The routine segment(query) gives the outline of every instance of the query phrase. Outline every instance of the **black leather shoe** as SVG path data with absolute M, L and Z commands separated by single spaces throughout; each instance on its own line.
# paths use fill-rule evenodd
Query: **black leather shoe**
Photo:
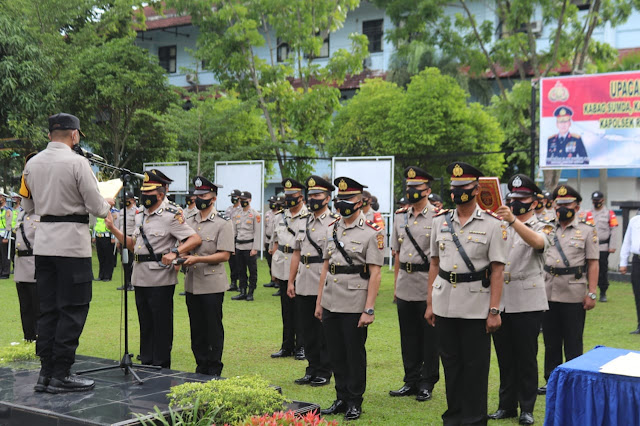
M 133 285 L 129 285 L 131 286 L 127 287 L 127 291 L 134 291 L 134 287 Z
M 303 347 L 302 347 L 295 352 L 295 359 L 298 360 L 306 360 L 305 352 Z
M 537 390 L 537 394 L 540 395 L 546 395 L 547 389 L 547 385 L 546 385 L 539 387 Z
M 250 291 L 246 296 L 246 301 L 254 301 L 253 291 Z
M 349 406 L 345 414 L 344 419 L 348 421 L 355 420 L 359 419 L 361 415 L 362 411 L 360 406 L 351 405 L 353 406 Z
M 272 296 L 279 297 L 283 294 L 282 293 L 279 289 L 276 293 L 272 294 Z
M 331 406 L 329 408 L 325 409 L 321 409 L 320 413 L 323 415 L 332 415 L 340 413 L 345 413 L 347 410 L 347 405 L 345 401 L 341 400 L 335 400 Z
M 263 287 L 270 288 L 274 288 L 278 285 L 276 283 L 272 282 L 264 284 L 263 283 Z
M 48 385 L 49 385 L 51 378 L 49 377 L 40 375 L 38 378 L 36 385 L 34 387 L 34 391 L 39 392 L 45 392 Z
M 517 409 L 511 409 L 507 410 L 499 409 L 494 413 L 488 415 L 488 418 L 493 420 L 497 420 L 517 417 Z
M 232 297 L 231 299 L 234 300 L 246 300 L 247 298 L 247 296 L 246 291 L 241 290 L 240 292 L 241 293 L 237 295 Z
M 71 375 L 61 379 L 55 378 L 51 378 L 50 382 L 46 389 L 47 393 L 59 394 L 57 393 L 77 392 L 88 391 L 93 389 L 95 385 L 94 381 L 89 379 L 85 379 L 75 375 Z
M 278 352 L 274 353 L 271 354 L 271 358 L 276 358 L 289 357 L 293 355 L 293 351 L 288 351 L 281 349 Z
M 305 385 L 310 384 L 313 378 L 313 376 L 306 374 L 304 377 L 294 380 L 294 383 L 300 385 Z
M 319 387 L 324 386 L 330 383 L 330 379 L 328 378 L 320 377 L 316 377 L 312 379 L 310 385 L 313 387 Z
M 230 286 L 230 288 L 226 291 L 228 291 L 232 292 L 230 291 L 236 292 L 240 290 L 238 288 L 237 285 L 232 283 Z
M 530 412 L 522 412 L 519 419 L 519 424 L 524 425 L 530 425 L 534 424 L 534 417 L 532 413 Z
M 637 329 L 629 333 L 630 334 L 640 334 L 640 327 L 637 328 Z
M 405 396 L 416 395 L 419 391 L 415 388 L 405 384 L 400 389 L 396 390 L 389 391 L 389 395 L 393 397 L 400 397 Z
M 430 390 L 426 389 L 419 390 L 416 396 L 416 400 L 421 402 L 430 400 L 432 398 L 432 394 Z
M 603 303 L 608 301 L 607 296 L 606 298 L 606 294 L 602 293 L 601 294 L 599 299 L 600 300 L 598 301 Z

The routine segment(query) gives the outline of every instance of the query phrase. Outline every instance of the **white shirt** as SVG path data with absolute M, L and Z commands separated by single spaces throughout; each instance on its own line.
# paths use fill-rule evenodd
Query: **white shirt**
M 620 267 L 628 267 L 628 259 L 630 254 L 640 255 L 640 215 L 637 215 L 630 220 L 622 245 L 620 255 Z

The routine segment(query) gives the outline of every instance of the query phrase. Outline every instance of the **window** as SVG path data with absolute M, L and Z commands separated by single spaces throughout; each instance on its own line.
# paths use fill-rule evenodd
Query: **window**
M 363 21 L 363 34 L 368 37 L 369 42 L 369 46 L 368 48 L 370 53 L 381 52 L 383 51 L 383 19 L 375 20 Z
M 312 59 L 321 58 L 328 58 L 329 56 L 330 49 L 329 40 L 329 35 L 326 35 L 328 36 L 324 39 L 323 44 L 318 55 L 313 57 Z M 308 59 L 309 56 L 306 54 L 303 56 Z M 319 31 L 316 35 L 316 37 L 320 35 Z
M 288 43 L 284 42 L 279 38 L 277 40 L 276 54 L 277 52 L 277 61 L 280 62 L 285 62 L 290 57 L 291 53 Z
M 176 46 L 162 46 L 164 47 L 159 47 L 158 51 L 159 65 L 164 68 L 166 72 L 171 73 L 176 73 L 176 59 L 177 51 Z

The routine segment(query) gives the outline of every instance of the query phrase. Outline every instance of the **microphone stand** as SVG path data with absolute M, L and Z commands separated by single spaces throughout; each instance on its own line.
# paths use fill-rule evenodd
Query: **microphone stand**
M 131 374 L 134 378 L 135 382 L 140 385 L 145 382 L 136 373 L 134 368 L 154 370 L 159 370 L 163 367 L 150 365 L 134 364 L 132 360 L 133 354 L 129 353 L 128 338 L 128 293 L 127 289 L 130 285 L 130 280 L 127 274 L 124 272 L 123 298 L 124 296 L 124 354 L 118 365 L 89 369 L 76 372 L 78 375 L 121 368 L 125 375 Z M 129 251 L 126 244 L 127 234 L 126 228 L 127 224 L 126 188 L 132 176 L 143 180 L 144 176 L 133 172 L 127 169 L 114 166 L 97 160 L 93 158 L 88 158 L 91 163 L 106 168 L 120 172 L 120 178 L 123 182 L 122 198 L 123 214 L 123 226 L 124 242 L 121 257 L 121 262 L 124 267 L 129 261 Z

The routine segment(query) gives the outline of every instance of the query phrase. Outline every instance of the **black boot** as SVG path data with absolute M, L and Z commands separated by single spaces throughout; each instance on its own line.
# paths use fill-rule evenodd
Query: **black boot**
M 272 294 L 272 296 L 280 297 L 282 294 L 282 293 L 280 289 L 278 289 L 276 293 Z
M 227 290 L 230 291 L 236 291 L 236 292 L 240 290 L 238 288 L 236 282 L 232 282 L 229 289 Z
M 237 295 L 232 297 L 231 299 L 234 300 L 246 300 L 247 298 L 246 289 L 242 288 L 240 290 L 240 294 Z
M 248 293 L 246 297 L 246 301 L 254 301 L 254 295 L 253 297 L 254 290 L 253 288 L 249 288 Z

